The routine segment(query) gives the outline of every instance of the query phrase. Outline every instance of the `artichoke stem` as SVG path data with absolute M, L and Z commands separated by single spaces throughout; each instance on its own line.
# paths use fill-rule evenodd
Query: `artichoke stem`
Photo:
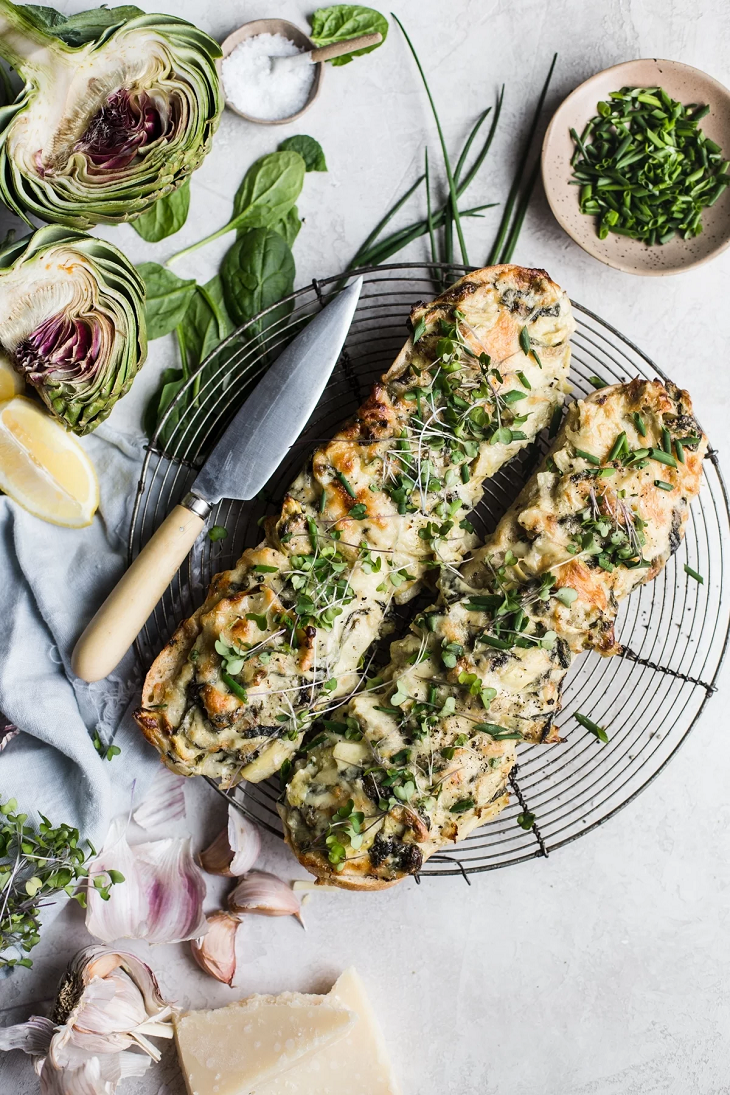
M 26 77 L 42 71 L 48 72 L 71 52 L 65 45 L 37 28 L 19 8 L 8 0 L 0 0 L 0 56 L 21 74 Z

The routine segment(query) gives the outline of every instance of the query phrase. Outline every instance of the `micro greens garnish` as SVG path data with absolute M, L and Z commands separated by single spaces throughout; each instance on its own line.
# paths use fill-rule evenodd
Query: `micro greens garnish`
M 328 859 L 331 865 L 339 872 L 344 868 L 347 852 L 347 845 L 356 850 L 360 848 L 363 840 L 362 827 L 365 820 L 364 813 L 354 810 L 354 802 L 351 798 L 346 804 L 334 812 L 324 839 L 328 850 Z
M 32 960 L 27 956 L 40 940 L 40 911 L 63 893 L 85 907 L 87 894 L 78 888 L 88 874 L 85 862 L 97 853 L 89 841 L 81 842 L 78 830 L 64 824 L 54 827 L 43 814 L 37 830 L 27 824 L 27 815 L 17 812 L 17 800 L 11 799 L 0 807 L 0 968 L 18 965 L 32 967 Z M 108 900 L 111 886 L 125 881 L 119 871 L 110 870 L 94 879 L 94 885 L 103 900 Z

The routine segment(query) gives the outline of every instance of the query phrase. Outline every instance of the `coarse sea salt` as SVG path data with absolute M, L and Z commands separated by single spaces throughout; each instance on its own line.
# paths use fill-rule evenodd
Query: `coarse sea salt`
M 274 74 L 269 58 L 291 56 L 302 52 L 291 40 L 281 34 L 264 33 L 241 41 L 222 63 L 222 77 L 227 100 L 245 115 L 265 121 L 279 121 L 298 113 L 306 105 L 315 76 L 315 64 L 304 63 L 282 68 Z

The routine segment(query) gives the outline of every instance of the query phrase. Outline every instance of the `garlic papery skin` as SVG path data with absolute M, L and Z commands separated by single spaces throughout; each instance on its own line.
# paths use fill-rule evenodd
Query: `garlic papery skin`
M 32 1016 L 26 1024 L 0 1031 L 0 1049 L 21 1048 L 34 1057 L 34 1066 L 40 1078 L 40 1095 L 113 1095 L 122 1078 L 143 1075 L 151 1062 L 160 1058 L 160 1051 L 149 1041 L 150 1037 L 172 1038 L 171 1007 L 165 1003 L 151 969 L 134 955 L 93 946 L 78 952 L 60 983 L 52 1020 Z
M 221 910 L 214 913 L 207 918 L 208 932 L 200 938 L 191 941 L 191 951 L 196 962 L 202 970 L 218 980 L 230 986 L 235 975 L 236 967 L 235 941 L 239 922 L 236 918 Z
M 261 848 L 261 837 L 258 827 L 233 806 L 229 806 L 227 826 L 206 850 L 200 853 L 199 860 L 201 866 L 207 873 L 232 877 L 240 877 L 253 867 L 259 856 Z
M 134 821 L 145 830 L 159 828 L 170 822 L 184 819 L 186 815 L 184 788 L 186 778 L 176 774 L 164 766 L 160 765 L 148 790 L 133 814 Z
M 302 924 L 300 900 L 287 883 L 270 873 L 261 871 L 251 871 L 241 880 L 228 897 L 228 909 L 235 915 L 250 913 L 271 916 L 281 916 L 294 915 Z
M 192 856 L 189 838 L 168 838 L 130 847 L 126 837 L 126 819 L 116 819 L 112 824 L 102 851 L 90 866 L 87 899 L 86 927 L 90 934 L 107 943 L 124 938 L 139 938 L 151 943 L 173 943 L 201 936 L 206 931 L 206 920 L 202 909 L 206 888 L 205 881 Z M 126 880 L 112 888 L 108 900 L 104 901 L 92 882 L 97 876 L 103 880 L 109 870 L 120 870 Z

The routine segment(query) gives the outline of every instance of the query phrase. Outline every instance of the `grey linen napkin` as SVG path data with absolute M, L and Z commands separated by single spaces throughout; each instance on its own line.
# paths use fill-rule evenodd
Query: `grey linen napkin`
M 82 442 L 96 467 L 101 489 L 100 509 L 89 528 L 74 530 L 53 526 L 33 517 L 8 498 L 0 495 L 0 712 L 21 731 L 8 739 L 0 755 L 0 801 L 15 796 L 22 810 L 35 818 L 40 810 L 55 824 L 66 822 L 78 828 L 99 848 L 113 815 L 130 809 L 133 795 L 138 800 L 160 762 L 133 724 L 130 714 L 139 697 L 141 672 L 131 652 L 108 679 L 90 685 L 77 679 L 70 670 L 71 651 L 81 631 L 124 570 L 129 523 L 143 452 L 143 437 L 120 434 L 106 423 Z M 113 743 L 121 748 L 121 754 L 108 762 L 93 746 L 95 732 L 106 746 Z

